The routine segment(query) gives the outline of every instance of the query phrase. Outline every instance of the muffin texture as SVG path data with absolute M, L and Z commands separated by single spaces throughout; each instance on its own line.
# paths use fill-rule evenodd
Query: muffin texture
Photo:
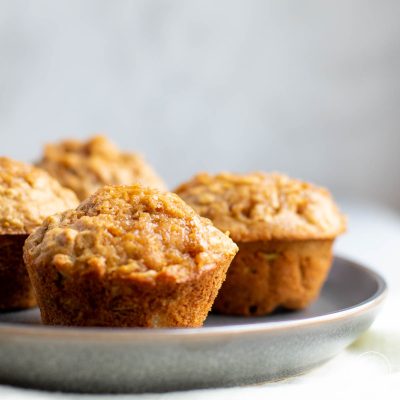
M 43 322 L 56 325 L 95 326 L 187 327 L 201 326 L 226 275 L 226 271 L 238 248 L 230 238 L 213 226 L 210 221 L 198 215 L 176 195 L 137 185 L 105 187 L 99 190 L 76 209 L 47 218 L 41 227 L 27 239 L 24 250 L 24 258 L 33 284 L 35 288 Z
M 229 269 L 227 278 L 221 289 L 214 305 L 214 310 L 222 313 L 244 315 L 265 315 L 280 307 L 291 309 L 300 309 L 309 305 L 318 295 L 331 265 L 333 240 L 345 230 L 346 222 L 327 190 L 277 173 L 258 172 L 245 175 L 223 173 L 213 176 L 206 174 L 200 174 L 177 188 L 175 192 L 201 215 L 212 220 L 217 227 L 224 231 L 229 231 L 231 238 L 239 245 L 239 251 Z
M 6 158 L 0 156 L 0 310 L 32 307 L 36 304 L 34 295 L 23 260 L 22 251 L 24 241 L 33 230 L 40 225 L 47 216 L 77 206 L 78 200 L 73 192 L 60 186 L 58 182 L 49 176 L 46 172 L 32 166 Z
M 137 183 L 162 190 L 166 190 L 166 186 L 161 179 L 139 154 L 120 152 L 118 148 L 104 136 L 97 135 L 85 142 L 74 140 L 68 140 L 54 144 L 49 144 L 45 146 L 43 158 L 38 164 L 55 178 L 64 186 L 74 191 L 80 200 L 84 200 L 102 186 L 111 185 L 129 185 Z

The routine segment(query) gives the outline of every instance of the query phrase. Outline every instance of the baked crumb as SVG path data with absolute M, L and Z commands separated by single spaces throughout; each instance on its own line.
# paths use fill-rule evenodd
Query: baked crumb
M 175 194 L 165 193 L 138 185 L 132 186 L 111 186 L 102 188 L 86 200 L 76 209 L 47 218 L 43 225 L 27 241 L 26 249 L 35 263 L 42 264 L 52 263 L 64 276 L 76 273 L 85 273 L 91 269 L 103 274 L 115 274 L 128 276 L 139 275 L 152 279 L 160 272 L 177 281 L 182 281 L 204 269 L 211 268 L 228 254 L 235 254 L 238 248 L 227 236 L 213 226 L 209 220 L 199 216 Z
M 15 161 L 5 157 L 0 157 L 0 234 L 26 234 L 30 233 L 43 222 L 46 217 L 57 212 L 78 206 L 78 200 L 73 192 L 63 187 L 43 170 L 21 162 Z
M 278 173 L 269 173 L 257 172 L 243 175 L 241 174 L 223 173 L 214 176 L 204 173 L 198 175 L 180 186 L 174 191 L 201 215 L 212 220 L 217 227 L 224 231 L 229 231 L 233 240 L 242 242 L 275 239 L 289 240 L 314 239 L 312 238 L 326 239 L 335 237 L 345 230 L 345 219 L 336 206 L 330 194 L 327 190 Z
M 137 183 L 162 190 L 167 190 L 164 182 L 146 162 L 141 155 L 133 153 L 123 153 L 111 142 L 105 136 L 97 135 L 84 142 L 76 140 L 68 140 L 54 144 L 45 145 L 43 159 L 37 164 L 48 172 L 59 181 L 62 185 L 71 189 L 75 192 L 80 200 L 84 200 L 102 186 L 109 185 L 128 185 Z

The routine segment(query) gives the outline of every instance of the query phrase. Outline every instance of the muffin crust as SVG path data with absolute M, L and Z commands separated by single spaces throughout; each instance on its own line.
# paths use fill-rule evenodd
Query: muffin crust
M 73 192 L 61 186 L 56 180 L 52 178 L 45 172 L 40 169 L 27 164 L 9 159 L 4 157 L 0 157 L 0 235 L 11 234 L 30 234 L 36 227 L 40 225 L 47 216 L 77 206 L 78 200 Z
M 204 320 L 221 285 L 230 262 L 237 251 L 237 246 L 208 220 L 199 216 L 176 195 L 134 185 L 106 187 L 99 190 L 80 205 L 77 209 L 50 217 L 25 241 L 24 256 L 32 281 L 35 287 L 44 322 L 52 324 L 114 326 L 200 326 Z
M 43 158 L 37 165 L 46 170 L 64 186 L 73 190 L 80 200 L 84 200 L 102 186 L 111 185 L 130 185 L 136 183 L 166 191 L 165 184 L 139 154 L 120 152 L 118 148 L 104 136 L 97 135 L 85 142 L 74 140 L 67 140 L 59 143 L 45 145 Z
M 308 183 L 293 179 L 281 174 L 257 172 L 245 175 L 224 173 L 213 176 L 203 173 L 196 176 L 188 182 L 178 187 L 175 192 L 196 210 L 199 214 L 212 220 L 214 224 L 223 231 L 229 231 L 233 240 L 240 242 L 258 241 L 275 239 L 283 240 L 329 239 L 337 236 L 345 230 L 345 219 L 338 210 L 328 191 Z

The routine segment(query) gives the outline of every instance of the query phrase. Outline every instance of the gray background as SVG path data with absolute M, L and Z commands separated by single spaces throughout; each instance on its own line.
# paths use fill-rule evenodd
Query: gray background
M 67 136 L 84 137 L 94 132 L 108 133 L 122 148 L 142 151 L 172 186 L 201 170 L 278 170 L 329 186 L 340 196 L 368 198 L 400 207 L 399 175 L 400 35 L 400 2 L 389 0 L 372 1 L 344 0 L 327 2 L 315 0 L 237 1 L 38 1 L 0 1 L 0 124 L 1 154 L 29 161 L 39 156 L 42 143 Z

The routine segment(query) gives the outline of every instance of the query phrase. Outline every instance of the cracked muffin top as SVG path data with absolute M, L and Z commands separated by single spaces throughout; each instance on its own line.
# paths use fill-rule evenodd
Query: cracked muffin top
M 4 235 L 9 234 L 28 234 L 41 224 L 46 217 L 57 212 L 78 206 L 78 200 L 75 194 L 71 191 L 63 187 L 54 179 L 44 171 L 31 165 L 9 159 L 10 158 L 0 157 L 0 234 Z
M 68 140 L 54 144 L 45 145 L 43 159 L 37 164 L 48 172 L 59 181 L 62 185 L 71 189 L 75 192 L 80 200 L 84 200 L 102 186 L 111 185 L 129 185 L 137 183 L 162 190 L 166 190 L 165 184 L 139 154 L 120 152 L 118 148 L 104 136 L 94 136 L 86 142 L 75 140 Z
M 214 176 L 204 173 L 198 175 L 186 183 L 179 186 L 175 191 L 179 196 L 196 210 L 199 214 L 212 220 L 217 227 L 224 231 L 229 231 L 233 240 L 240 242 L 271 240 L 298 240 L 334 238 L 345 230 L 345 219 L 336 206 L 329 192 L 325 189 L 276 173 L 268 173 L 257 172 L 244 175 L 228 173 L 222 173 Z
M 32 234 L 26 242 L 24 254 L 26 261 L 35 268 L 52 264 L 64 276 L 80 275 L 90 272 L 146 280 L 152 280 L 157 277 L 178 282 L 183 281 L 198 273 L 215 266 L 229 256 L 232 258 L 237 251 L 237 247 L 229 237 L 213 226 L 209 220 L 201 217 L 175 194 L 135 185 L 131 186 L 111 186 L 100 189 L 75 209 L 47 218 L 41 227 Z

